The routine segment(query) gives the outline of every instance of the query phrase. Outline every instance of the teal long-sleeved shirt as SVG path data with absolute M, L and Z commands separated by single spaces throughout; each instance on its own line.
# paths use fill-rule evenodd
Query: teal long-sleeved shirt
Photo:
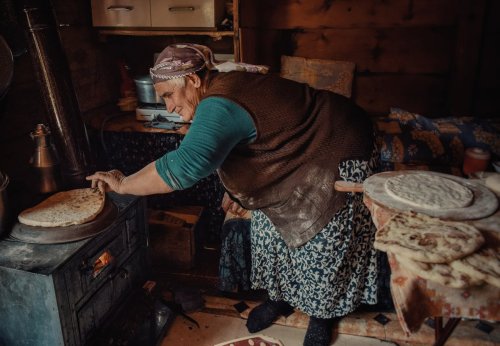
M 208 176 L 221 165 L 230 152 L 235 146 L 247 144 L 253 141 L 256 136 L 256 129 L 252 118 L 246 110 L 232 101 L 221 97 L 208 97 L 200 102 L 196 110 L 194 118 L 189 130 L 178 149 L 167 153 L 155 162 L 156 169 L 161 178 L 174 190 L 183 190 L 193 185 L 199 180 Z

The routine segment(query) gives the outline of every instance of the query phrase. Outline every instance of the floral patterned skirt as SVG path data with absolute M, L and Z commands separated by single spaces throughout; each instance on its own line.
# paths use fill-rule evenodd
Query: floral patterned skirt
M 251 280 L 253 289 L 266 289 L 271 300 L 284 300 L 310 316 L 321 318 L 329 318 L 343 316 L 353 311 L 361 304 L 375 304 L 377 300 L 377 254 L 373 246 L 375 227 L 371 221 L 370 213 L 363 203 L 361 193 L 348 193 L 346 205 L 338 211 L 327 225 L 314 237 L 304 245 L 295 249 L 288 248 L 281 236 L 264 213 L 258 210 L 252 212 L 251 229 L 251 249 L 252 259 Z M 349 160 L 342 162 L 339 166 L 341 180 L 353 182 L 361 182 L 374 172 L 376 159 L 376 152 L 370 161 Z

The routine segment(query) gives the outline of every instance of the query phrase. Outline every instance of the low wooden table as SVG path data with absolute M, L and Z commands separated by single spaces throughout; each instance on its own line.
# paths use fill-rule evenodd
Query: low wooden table
M 408 334 L 417 331 L 427 318 L 433 318 L 435 333 L 435 345 L 443 345 L 451 334 L 462 318 L 477 319 L 491 321 L 500 321 L 500 289 L 488 284 L 461 289 L 447 287 L 419 277 L 401 267 L 393 254 L 387 253 L 391 270 L 391 278 L 390 283 L 392 296 L 399 321 L 404 331 Z M 484 219 L 470 222 L 481 230 L 488 243 L 500 243 L 500 231 L 497 227 L 500 223 L 500 210 L 494 215 Z M 365 194 L 364 202 L 371 212 L 372 219 L 377 229 L 381 228 L 397 211 L 388 208 L 376 203 Z M 443 327 L 443 321 L 446 317 L 447 322 Z

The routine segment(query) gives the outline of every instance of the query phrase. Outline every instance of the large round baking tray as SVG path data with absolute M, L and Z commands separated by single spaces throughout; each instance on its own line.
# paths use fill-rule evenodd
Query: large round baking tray
M 99 215 L 93 220 L 84 224 L 58 227 L 40 227 L 24 225 L 18 222 L 15 224 L 9 236 L 15 240 L 29 243 L 44 244 L 52 244 L 72 242 L 94 236 L 106 230 L 107 227 L 113 223 L 117 216 L 118 210 L 114 203 L 107 198 L 103 209 Z
M 371 199 L 380 204 L 391 209 L 402 211 L 412 211 L 428 215 L 434 217 L 451 220 L 469 220 L 483 218 L 492 214 L 498 209 L 498 200 L 494 193 L 482 184 L 463 178 L 441 173 L 429 171 L 424 172 L 420 171 L 393 171 L 389 172 L 384 172 L 373 175 L 364 181 L 363 186 L 364 191 Z M 440 208 L 431 209 L 416 207 L 394 198 L 387 193 L 385 187 L 386 179 L 401 175 L 417 174 L 425 173 L 439 176 L 453 180 L 469 188 L 473 193 L 474 199 L 471 205 L 463 208 L 439 209 Z

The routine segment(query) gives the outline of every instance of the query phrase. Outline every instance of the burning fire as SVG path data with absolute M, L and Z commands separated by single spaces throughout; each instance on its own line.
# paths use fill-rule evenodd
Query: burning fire
M 98 257 L 94 263 L 93 270 L 92 274 L 94 278 L 98 276 L 114 259 L 114 258 L 108 250 L 107 250 L 102 253 L 102 255 Z

